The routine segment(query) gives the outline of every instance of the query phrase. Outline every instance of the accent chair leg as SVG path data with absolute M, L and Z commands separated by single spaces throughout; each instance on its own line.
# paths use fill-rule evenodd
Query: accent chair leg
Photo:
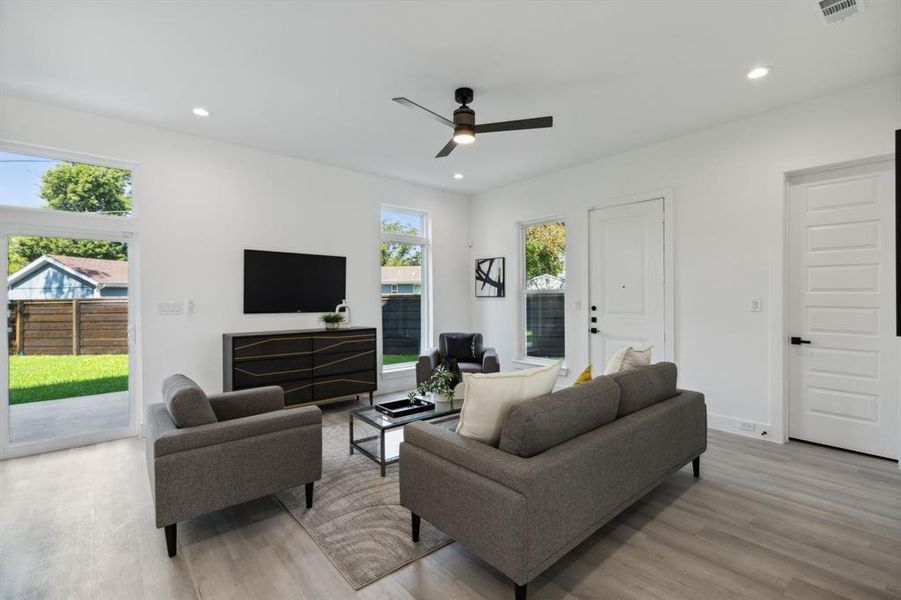
M 419 542 L 420 537 L 420 533 L 421 517 L 415 513 L 411 513 L 412 517 L 412 542 Z
M 176 554 L 177 528 L 177 524 L 171 524 L 164 527 L 168 556 L 173 558 Z
M 369 394 L 369 401 L 370 407 L 373 406 L 374 400 L 374 396 L 372 391 L 371 391 L 367 394 Z
M 693 472 L 695 478 L 699 478 L 700 474 L 700 456 L 694 458 L 692 462 Z
M 310 482 L 305 484 L 306 508 L 312 508 L 313 504 L 314 482 Z
M 527 596 L 527 584 L 521 585 L 515 584 L 515 600 L 526 600 Z

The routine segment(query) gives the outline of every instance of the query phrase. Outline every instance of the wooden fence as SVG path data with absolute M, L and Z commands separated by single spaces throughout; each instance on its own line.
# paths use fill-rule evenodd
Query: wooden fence
M 29 300 L 11 301 L 9 305 L 9 329 L 10 355 L 124 354 L 128 352 L 128 301 L 119 299 L 79 299 L 75 300 Z
M 565 337 L 564 333 L 565 315 L 565 294 L 561 292 L 543 292 L 528 295 L 526 303 L 526 329 L 531 332 L 531 339 L 526 353 L 530 356 L 554 358 L 565 356 Z
M 410 355 L 418 355 L 420 351 L 421 325 L 421 298 L 419 294 L 382 294 L 382 322 L 383 352 L 387 354 Z

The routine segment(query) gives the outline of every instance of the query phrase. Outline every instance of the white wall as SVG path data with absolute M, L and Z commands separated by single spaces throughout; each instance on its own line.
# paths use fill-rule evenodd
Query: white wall
M 158 402 L 161 379 L 172 373 L 183 371 L 211 392 L 222 389 L 221 333 L 228 332 L 316 327 L 318 315 L 242 315 L 242 250 L 248 248 L 347 256 L 347 292 L 354 325 L 380 326 L 379 205 L 386 203 L 429 211 L 432 219 L 434 331 L 469 329 L 471 288 L 462 284 L 471 276 L 468 247 L 469 199 L 465 196 L 194 137 L 6 96 L 0 107 L 0 139 L 135 162 L 134 193 L 140 253 L 140 293 L 143 360 L 143 402 Z M 197 307 L 193 315 L 161 316 L 155 313 L 157 301 L 193 299 Z M 380 382 L 380 389 L 403 389 L 414 384 L 411 373 L 406 378 Z
M 473 300 L 473 327 L 483 332 L 487 343 L 497 346 L 505 369 L 519 353 L 520 268 L 517 244 L 518 222 L 561 216 L 568 224 L 566 358 L 571 377 L 577 375 L 589 360 L 587 324 L 588 312 L 587 209 L 616 203 L 619 198 L 645 191 L 671 187 L 674 194 L 675 288 L 675 358 L 680 370 L 680 386 L 705 392 L 712 426 L 733 431 L 738 419 L 756 422 L 769 429 L 769 437 L 781 438 L 781 376 L 772 366 L 781 351 L 782 270 L 779 245 L 782 233 L 785 172 L 894 152 L 893 131 L 901 126 L 901 102 L 898 77 L 853 90 L 788 107 L 477 195 L 472 204 L 473 257 L 507 256 L 508 296 L 504 299 Z M 754 296 L 764 298 L 764 312 L 748 312 L 748 300 Z M 582 300 L 583 311 L 574 310 L 575 300 Z

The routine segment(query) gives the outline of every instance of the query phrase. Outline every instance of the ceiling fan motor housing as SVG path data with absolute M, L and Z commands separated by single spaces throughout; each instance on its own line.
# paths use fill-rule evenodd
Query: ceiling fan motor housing
M 455 90 L 455 99 L 457 103 L 465 105 L 471 103 L 473 100 L 473 89 L 466 87 L 462 87 Z

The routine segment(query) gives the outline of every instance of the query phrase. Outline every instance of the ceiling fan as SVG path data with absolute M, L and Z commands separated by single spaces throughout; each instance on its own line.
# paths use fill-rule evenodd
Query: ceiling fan
M 542 128 L 548 128 L 553 126 L 553 116 L 548 116 L 535 118 L 480 124 L 475 124 L 475 111 L 467 105 L 473 101 L 473 92 L 471 88 L 462 87 L 455 90 L 455 100 L 462 105 L 454 111 L 452 121 L 404 97 L 397 97 L 392 100 L 408 107 L 421 109 L 427 113 L 436 120 L 454 129 L 453 138 L 437 153 L 436 158 L 448 156 L 458 144 L 469 144 L 475 141 L 476 134 L 495 132 Z

